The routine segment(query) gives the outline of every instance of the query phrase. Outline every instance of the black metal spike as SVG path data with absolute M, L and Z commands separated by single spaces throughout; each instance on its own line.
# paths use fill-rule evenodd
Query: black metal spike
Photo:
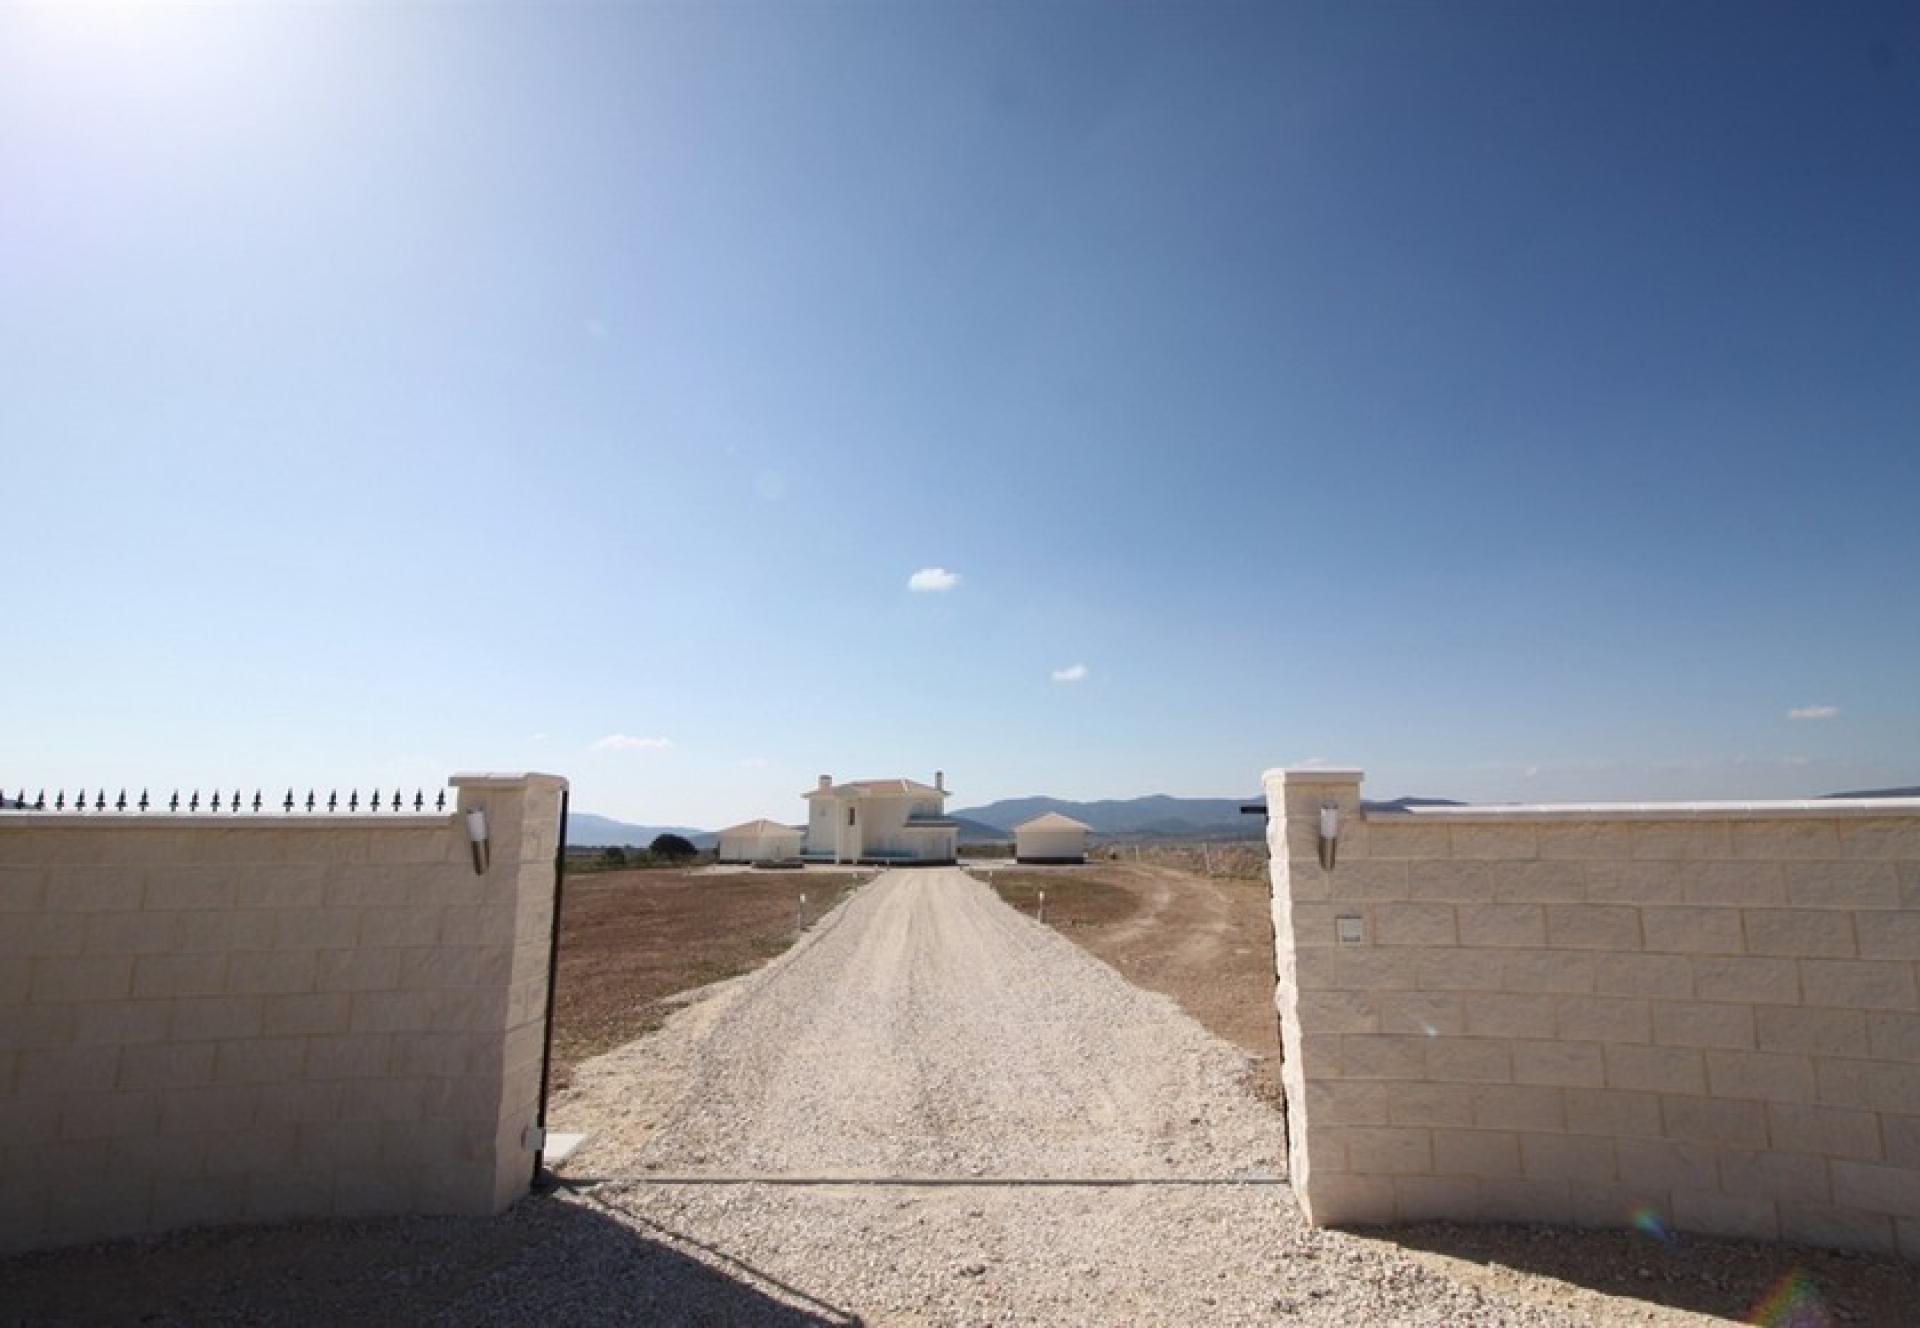
M 190 798 L 188 806 L 190 813 L 197 813 L 199 808 L 200 800 L 199 792 L 196 787 Z
M 380 808 L 380 802 L 381 796 L 380 792 L 377 788 L 371 793 L 370 804 L 370 810 L 374 812 L 378 812 Z
M 357 789 L 351 790 L 348 802 L 348 808 L 349 812 L 357 812 L 358 808 L 358 796 Z
M 97 792 L 95 807 L 95 811 L 104 811 L 106 808 L 106 800 L 104 794 L 104 787 Z
M 435 803 L 436 811 L 444 811 L 446 794 L 444 788 L 438 791 Z
M 282 810 L 290 815 L 294 808 L 294 797 L 293 792 L 290 787 L 287 791 Z
M 41 789 L 38 793 L 35 804 L 35 810 L 45 810 L 46 804 L 44 789 Z
M 231 800 L 230 808 L 233 813 L 237 813 L 241 811 L 242 807 L 241 792 L 237 789 L 233 792 Z
M 77 794 L 74 805 L 76 811 L 86 811 L 86 796 L 84 788 Z
M 306 812 L 312 813 L 315 809 L 316 803 L 316 798 L 315 791 L 310 788 L 305 805 Z
M 120 790 L 115 803 L 115 810 L 121 812 L 125 811 L 127 803 L 127 798 L 125 789 Z
M 413 806 L 413 810 L 417 813 L 422 811 L 424 803 L 423 791 L 417 788 Z
M 402 791 L 396 788 L 392 796 L 391 809 L 397 813 L 403 810 Z
M 220 811 L 221 805 L 221 796 L 217 787 L 211 795 L 210 810 L 216 813 Z
M 330 814 L 336 810 L 337 802 L 337 790 L 332 790 L 327 803 L 327 810 Z
M 172 793 L 169 805 L 169 811 L 177 814 L 180 804 L 180 795 L 176 788 Z
M 256 814 L 260 812 L 262 804 L 262 795 L 260 790 L 256 789 L 251 806 L 251 810 Z
M 65 804 L 65 798 L 64 789 L 58 791 L 55 803 L 55 811 L 64 810 Z
M 150 801 L 147 789 L 143 787 L 137 806 L 140 811 L 144 813 L 148 810 Z

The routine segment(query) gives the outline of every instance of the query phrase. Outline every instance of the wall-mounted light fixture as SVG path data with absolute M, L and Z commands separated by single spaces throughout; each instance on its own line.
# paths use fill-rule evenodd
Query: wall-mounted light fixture
M 1331 801 L 1324 801 L 1319 812 L 1319 838 L 1318 842 L 1319 860 L 1323 869 L 1332 870 L 1336 863 L 1339 814 L 1337 804 Z
M 475 874 L 485 875 L 490 862 L 490 844 L 484 808 L 474 807 L 466 813 L 466 820 Z

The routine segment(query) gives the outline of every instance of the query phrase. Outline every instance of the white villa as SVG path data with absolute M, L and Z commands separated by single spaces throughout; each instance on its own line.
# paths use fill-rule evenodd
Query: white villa
M 820 775 L 817 787 L 804 795 L 810 805 L 802 857 L 810 861 L 867 862 L 951 863 L 957 860 L 958 825 L 945 817 L 946 790 L 943 772 L 937 772 L 932 786 L 901 778 L 834 783 L 830 775 Z

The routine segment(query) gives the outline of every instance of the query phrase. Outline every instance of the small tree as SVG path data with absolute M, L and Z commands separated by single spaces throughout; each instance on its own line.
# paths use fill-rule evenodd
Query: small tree
M 668 861 L 683 861 L 694 858 L 699 850 L 685 837 L 671 833 L 664 833 L 657 836 L 650 845 L 650 852 L 657 858 Z
M 627 855 L 623 848 L 616 846 L 606 846 L 600 855 L 602 863 L 609 867 L 621 867 L 626 865 Z

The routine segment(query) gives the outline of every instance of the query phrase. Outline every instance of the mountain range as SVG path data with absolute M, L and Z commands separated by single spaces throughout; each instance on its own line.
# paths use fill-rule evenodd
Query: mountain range
M 1152 795 L 1129 799 L 1078 801 L 1042 796 L 1007 799 L 952 812 L 952 818 L 963 822 L 963 840 L 967 839 L 965 821 L 998 833 L 988 837 L 1008 838 L 1016 825 L 1051 811 L 1085 823 L 1096 833 L 1109 836 L 1193 836 L 1211 834 L 1220 837 L 1257 837 L 1264 833 L 1264 821 L 1241 814 L 1241 807 L 1259 799 L 1195 798 Z
M 1242 813 L 1242 807 L 1262 806 L 1265 799 L 1195 798 L 1151 795 L 1129 799 L 1078 801 L 1042 796 L 1005 799 L 948 814 L 959 825 L 962 844 L 1010 840 L 1014 826 L 1046 812 L 1056 812 L 1087 824 L 1095 833 L 1106 837 L 1257 838 L 1265 833 L 1264 819 Z M 577 811 L 569 816 L 569 844 L 580 847 L 645 846 L 660 832 L 681 834 L 702 849 L 717 842 L 717 832 L 681 826 L 651 826 L 628 823 Z M 1366 804 L 1370 809 L 1399 810 L 1416 806 L 1461 805 L 1445 798 L 1405 797 Z M 1832 797 L 1920 797 L 1920 786 L 1859 791 L 1828 795 Z
M 1010 799 L 950 813 L 949 818 L 959 824 L 961 843 L 1010 841 L 1013 826 L 1051 810 L 1084 822 L 1104 836 L 1171 836 L 1257 837 L 1264 833 L 1264 822 L 1239 812 L 1246 800 L 1191 798 L 1155 795 L 1133 799 L 1083 802 L 1047 797 Z M 584 812 L 570 813 L 567 839 L 572 847 L 645 846 L 659 833 L 679 833 L 703 849 L 717 841 L 717 832 L 690 827 L 635 824 Z
M 710 848 L 717 839 L 717 833 L 682 826 L 651 826 L 628 823 L 590 813 L 573 811 L 568 814 L 567 836 L 569 847 L 646 847 L 661 833 L 678 834 L 690 840 L 698 848 Z

